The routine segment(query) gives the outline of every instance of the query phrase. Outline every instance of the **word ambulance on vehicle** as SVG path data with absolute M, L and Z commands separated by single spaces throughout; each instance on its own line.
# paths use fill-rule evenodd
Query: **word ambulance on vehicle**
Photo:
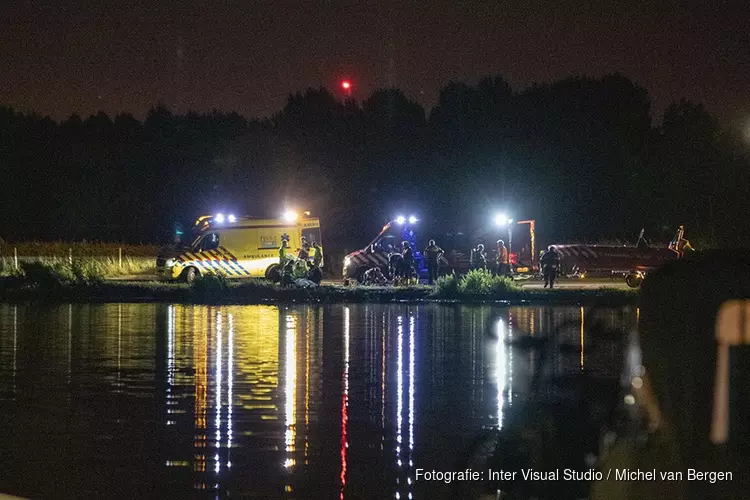
M 229 278 L 246 278 L 259 277 L 276 281 L 280 280 L 279 267 L 279 250 L 283 239 L 288 240 L 291 253 L 300 248 L 303 235 L 311 245 L 314 241 L 322 245 L 319 219 L 306 212 L 300 215 L 288 211 L 282 218 L 257 218 L 249 216 L 237 216 L 220 214 L 203 216 L 197 219 L 192 230 L 193 240 L 191 244 L 158 257 L 156 265 L 158 274 L 165 279 L 173 280 L 180 279 L 189 283 L 198 276 L 208 274 L 221 274 Z

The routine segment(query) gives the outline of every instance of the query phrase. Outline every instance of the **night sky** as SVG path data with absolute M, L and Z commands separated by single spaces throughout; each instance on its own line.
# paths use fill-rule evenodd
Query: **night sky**
M 574 74 L 597 76 L 617 70 L 649 89 L 656 117 L 671 100 L 681 97 L 703 102 L 725 125 L 741 126 L 750 118 L 750 3 L 743 1 L 545 1 L 384 1 L 374 2 L 217 0 L 213 1 L 135 1 L 41 2 L 5 0 L 0 17 L 0 103 L 62 119 L 74 112 L 86 116 L 101 109 L 109 113 L 128 111 L 141 118 L 148 108 L 160 101 L 178 110 L 235 110 L 248 117 L 268 116 L 283 107 L 287 94 L 311 86 L 335 87 L 342 77 L 350 77 L 355 85 L 354 97 L 364 99 L 375 87 L 396 86 L 426 106 L 434 105 L 440 87 L 452 79 L 474 84 L 481 76 L 501 74 L 518 90 L 535 82 L 547 82 Z

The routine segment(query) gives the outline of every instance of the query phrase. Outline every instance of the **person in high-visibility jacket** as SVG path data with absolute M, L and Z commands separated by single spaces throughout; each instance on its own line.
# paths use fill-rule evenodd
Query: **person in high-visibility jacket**
M 496 271 L 498 276 L 507 276 L 509 271 L 509 255 L 507 247 L 505 247 L 504 242 L 501 238 L 500 240 L 497 240 L 496 267 Z
M 321 245 L 317 242 L 313 242 L 312 247 L 313 245 L 313 259 L 312 261 L 313 267 L 321 268 L 323 265 L 323 250 Z
M 294 264 L 292 268 L 292 274 L 293 278 L 298 279 L 304 279 L 308 278 L 308 267 L 306 262 L 300 259 L 297 259 Z
M 281 246 L 279 250 L 279 263 L 282 268 L 283 268 L 286 263 L 287 259 L 289 258 L 288 251 L 288 240 L 284 239 L 283 239 L 281 243 Z

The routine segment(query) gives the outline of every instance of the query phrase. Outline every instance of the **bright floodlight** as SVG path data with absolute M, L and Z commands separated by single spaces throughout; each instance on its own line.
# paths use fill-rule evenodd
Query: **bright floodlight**
M 415 224 L 417 222 L 417 218 L 413 215 L 408 218 L 410 224 Z
M 228 217 L 228 221 L 231 223 L 232 223 L 236 222 L 237 218 L 233 215 L 231 213 Z
M 501 226 L 503 226 L 511 223 L 512 219 L 510 219 L 504 214 L 497 214 L 495 217 L 495 221 L 496 225 Z
M 293 211 L 289 210 L 284 213 L 283 218 L 286 222 L 291 222 L 295 221 L 298 217 L 298 214 Z
M 225 219 L 224 215 L 222 213 L 218 213 L 215 217 L 216 222 L 219 223 L 223 223 Z
M 395 220 L 397 224 L 403 225 L 406 221 L 405 217 L 403 216 L 397 216 Z

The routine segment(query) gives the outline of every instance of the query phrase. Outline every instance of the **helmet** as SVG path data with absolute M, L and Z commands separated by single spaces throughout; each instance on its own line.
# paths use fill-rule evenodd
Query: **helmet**
M 430 246 L 434 246 L 435 244 L 435 240 L 431 239 L 430 241 L 429 239 L 429 244 Z
M 555 247 L 551 245 L 548 247 L 548 251 L 552 251 L 555 250 Z
M 497 240 L 497 245 L 500 246 L 504 246 L 504 241 L 502 239 L 498 239 L 500 240 Z
M 484 246 L 483 244 L 479 244 L 477 247 L 477 249 L 482 250 L 484 250 Z
M 410 247 L 410 243 L 407 241 L 403 241 L 402 244 L 403 247 L 406 248 Z

